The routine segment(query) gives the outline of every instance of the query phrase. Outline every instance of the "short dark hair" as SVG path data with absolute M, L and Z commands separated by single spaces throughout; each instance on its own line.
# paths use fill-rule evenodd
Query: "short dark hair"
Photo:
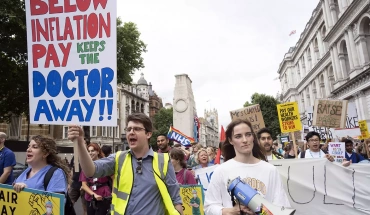
M 106 158 L 107 157 L 112 153 L 112 147 L 108 145 L 103 145 L 101 148 L 101 149 L 103 152 Z
M 167 134 L 160 134 L 156 137 L 158 138 L 160 136 L 164 136 L 167 141 L 168 139 Z
M 349 139 L 347 139 L 344 141 L 346 146 L 346 144 L 352 144 L 353 146 L 353 141 Z
M 260 129 L 257 133 L 257 138 L 260 139 L 261 138 L 261 134 L 264 133 L 268 133 L 272 138 L 272 131 L 271 133 L 270 129 L 266 128 L 264 128 Z
M 321 141 L 321 138 L 319 133 L 314 131 L 312 131 L 306 134 L 308 135 L 306 135 L 305 139 L 308 143 L 308 140 L 314 136 L 316 136 L 320 139 L 318 140 Z
M 127 118 L 126 127 L 130 121 L 142 123 L 147 133 L 148 132 L 152 132 L 153 130 L 153 126 L 151 121 L 149 117 L 143 113 L 134 113 L 130 115 Z

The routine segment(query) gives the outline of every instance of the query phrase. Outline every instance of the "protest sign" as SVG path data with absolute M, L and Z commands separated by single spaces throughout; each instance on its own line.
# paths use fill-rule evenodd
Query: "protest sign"
M 183 212 L 184 215 L 204 215 L 204 194 L 202 185 L 180 185 L 180 196 L 182 200 L 182 204 Z
M 366 120 L 360 120 L 359 123 L 359 125 L 361 133 L 361 138 L 364 139 L 370 138 L 370 137 L 367 124 Z
M 116 47 L 117 43 L 116 32 L 116 0 L 94 0 L 92 1 L 56 1 L 25 1 L 26 6 L 28 58 L 30 114 L 30 123 L 35 124 L 70 124 L 71 122 L 83 125 L 117 126 L 117 103 L 116 99 L 117 83 L 116 60 L 117 52 Z
M 345 128 L 346 126 L 347 110 L 348 101 L 346 100 L 324 100 L 316 99 L 315 102 L 314 108 L 313 125 L 322 127 L 337 128 Z
M 289 200 L 292 208 L 296 209 L 296 214 L 302 215 L 323 214 L 346 214 L 357 215 L 370 214 L 369 204 L 370 186 L 364 182 L 370 178 L 370 171 L 369 164 L 352 164 L 347 168 L 338 163 L 329 161 L 324 159 L 282 159 L 268 161 L 276 167 L 281 177 L 283 185 Z
M 254 105 L 250 106 L 241 109 L 230 111 L 231 120 L 240 119 L 245 119 L 249 121 L 252 125 L 254 132 L 258 132 L 260 129 L 265 128 L 265 125 L 263 117 L 259 104 Z
M 332 155 L 336 162 L 342 163 L 345 158 L 345 143 L 343 142 L 329 142 L 329 154 Z
M 181 144 L 183 145 L 181 146 L 187 147 L 191 146 L 194 142 L 194 139 L 190 137 L 187 136 L 180 131 L 171 126 L 167 134 L 167 138 L 170 140 L 175 141 Z
M 288 102 L 290 103 L 278 104 L 277 107 L 281 132 L 282 133 L 284 133 L 298 131 L 302 130 L 302 125 L 300 120 L 300 116 L 297 102 Z
M 35 190 L 26 188 L 19 193 L 15 192 L 12 186 L 3 184 L 0 184 L 0 208 L 1 214 L 18 215 L 35 214 L 42 215 L 47 213 L 46 207 L 51 208 L 51 210 L 53 215 L 64 215 L 64 205 L 65 199 L 64 195 L 55 193 L 51 193 L 43 191 Z
M 218 167 L 218 165 L 214 165 L 209 167 L 197 169 L 193 170 L 195 171 L 195 178 L 197 178 L 198 182 L 198 184 L 202 185 L 203 187 L 204 192 L 206 192 L 212 176 L 213 175 L 213 171 Z

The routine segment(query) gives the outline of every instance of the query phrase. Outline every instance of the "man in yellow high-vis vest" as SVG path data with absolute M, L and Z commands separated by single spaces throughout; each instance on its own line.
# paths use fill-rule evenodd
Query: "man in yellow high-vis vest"
M 78 126 L 69 126 L 68 137 L 71 140 L 77 140 L 79 160 L 83 171 L 87 177 L 99 178 L 105 176 L 114 175 L 112 200 L 111 215 L 137 215 L 148 214 L 163 215 L 161 214 L 178 215 L 183 214 L 181 198 L 179 194 L 179 186 L 176 180 L 175 172 L 167 153 L 163 154 L 154 152 L 148 143 L 152 135 L 153 126 L 149 117 L 142 113 L 135 113 L 128 116 L 127 120 L 126 135 L 130 150 L 113 154 L 108 157 L 93 162 L 90 157 L 85 146 L 84 135 L 83 130 Z

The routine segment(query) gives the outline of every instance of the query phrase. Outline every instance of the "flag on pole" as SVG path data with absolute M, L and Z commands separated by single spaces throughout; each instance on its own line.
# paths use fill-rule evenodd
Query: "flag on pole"
M 175 141 L 181 144 L 185 147 L 189 147 L 194 143 L 194 139 L 190 137 L 187 136 L 178 130 L 170 126 L 169 132 L 168 132 L 167 136 L 169 140 Z
M 289 36 L 290 36 L 296 33 L 296 30 L 294 30 L 290 32 Z
M 223 142 L 221 143 L 225 142 L 226 138 L 225 130 L 224 129 L 222 125 L 221 124 L 220 140 L 220 142 Z M 215 164 L 220 164 L 221 162 L 220 163 L 221 159 L 221 151 L 220 147 L 217 151 L 217 153 L 215 159 Z
M 225 131 L 223 126 L 221 125 L 220 141 L 220 142 L 224 142 L 226 140 L 226 136 Z

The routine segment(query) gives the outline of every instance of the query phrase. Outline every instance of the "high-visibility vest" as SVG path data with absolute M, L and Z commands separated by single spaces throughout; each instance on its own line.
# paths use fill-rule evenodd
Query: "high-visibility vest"
M 115 160 L 115 179 L 113 185 L 112 201 L 111 210 L 111 215 L 124 215 L 130 198 L 130 194 L 133 185 L 134 175 L 131 161 L 132 157 L 131 154 L 126 151 L 122 152 L 120 151 L 116 153 Z M 153 171 L 155 180 L 157 184 L 163 200 L 165 208 L 166 215 L 178 215 L 180 214 L 173 205 L 172 200 L 167 190 L 166 184 L 164 183 L 168 168 L 169 158 L 168 153 L 158 153 L 154 152 L 153 161 Z

